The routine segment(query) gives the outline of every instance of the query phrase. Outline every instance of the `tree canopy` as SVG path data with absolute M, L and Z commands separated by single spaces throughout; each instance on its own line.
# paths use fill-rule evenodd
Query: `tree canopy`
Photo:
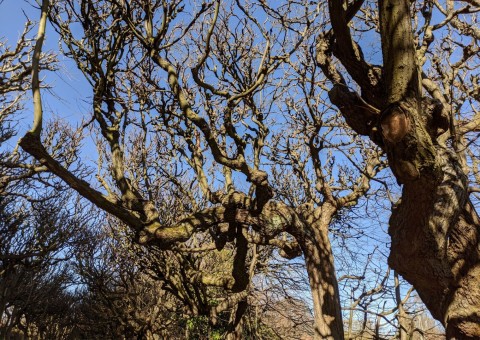
M 174 329 L 142 321 L 151 313 L 164 316 L 180 312 L 171 301 L 181 301 L 190 317 L 188 329 L 195 333 L 202 317 L 232 338 L 241 338 L 259 283 L 271 280 L 270 269 L 282 262 L 286 271 L 300 262 L 305 268 L 312 301 L 314 337 L 321 339 L 350 338 L 352 325 L 343 323 L 341 280 L 349 280 L 353 295 L 355 283 L 366 278 L 339 275 L 331 239 L 346 244 L 369 229 L 367 224 L 386 225 L 385 212 L 390 210 L 388 266 L 395 271 L 391 300 L 398 315 L 399 337 L 405 339 L 407 332 L 404 304 L 398 274 L 411 284 L 433 317 L 443 325 L 448 339 L 474 339 L 480 337 L 480 274 L 479 219 L 476 211 L 478 176 L 477 140 L 480 90 L 478 74 L 480 32 L 477 23 L 478 1 L 395 1 L 391 0 L 315 1 L 210 1 L 42 0 L 36 40 L 29 39 L 30 21 L 15 50 L 2 50 L 2 120 L 19 111 L 26 89 L 32 90 L 32 126 L 20 139 L 16 149 L 5 151 L 0 191 L 22 183 L 23 197 L 31 203 L 29 183 L 41 183 L 50 194 L 65 191 L 74 192 L 105 214 L 105 226 L 114 237 L 98 244 L 107 255 L 117 247 L 123 258 L 133 257 L 127 264 L 80 246 L 76 265 L 86 288 L 84 307 L 101 298 L 114 314 L 123 308 L 131 310 L 130 316 L 145 307 L 150 312 L 121 320 L 125 334 L 166 334 Z M 77 122 L 55 119 L 42 102 L 48 84 L 42 81 L 42 73 L 58 71 L 60 55 L 83 76 L 89 93 L 85 100 L 88 106 Z M 59 39 L 58 51 L 42 52 L 45 37 Z M 387 285 L 379 278 L 377 288 L 362 291 L 358 301 L 376 294 Z M 158 281 L 168 297 L 165 307 L 149 289 L 156 291 Z M 132 297 L 108 300 L 120 291 L 141 295 L 142 301 Z M 105 268 L 121 267 L 110 283 Z M 83 253 L 106 258 L 104 262 L 91 262 Z M 16 130 L 4 122 L 6 141 Z M 367 222 L 352 228 L 357 213 Z M 227 321 L 222 324 L 220 315 L 228 313 Z M 89 134 L 94 143 L 83 144 Z

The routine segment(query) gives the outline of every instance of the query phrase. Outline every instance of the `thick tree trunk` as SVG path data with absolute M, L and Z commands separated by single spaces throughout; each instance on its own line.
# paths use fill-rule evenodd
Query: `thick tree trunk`
M 409 8 L 410 1 L 379 0 L 379 12 L 386 87 L 385 109 L 380 116 L 381 131 L 390 166 L 398 181 L 404 185 L 400 203 L 393 209 L 389 229 L 392 242 L 389 265 L 413 285 L 434 317 L 445 325 L 448 339 L 480 339 L 480 225 L 478 217 L 469 199 L 467 180 L 456 154 L 447 147 L 440 136 L 448 127 L 448 115 L 442 110 L 442 106 L 422 98 L 420 78 L 415 53 Z
M 386 152 L 391 170 L 403 188 L 402 199 L 392 211 L 389 229 L 392 241 L 389 265 L 413 285 L 435 318 L 443 323 L 449 339 L 480 339 L 480 222 L 474 207 L 469 200 L 467 180 L 456 154 L 446 144 L 448 130 L 452 125 L 446 99 L 442 101 L 425 98 L 422 94 L 422 84 L 415 46 L 410 12 L 411 0 L 379 0 L 378 5 L 383 61 L 382 72 L 376 72 L 377 68 L 366 63 L 358 46 L 351 37 L 348 22 L 349 18 L 341 1 L 329 0 L 330 15 L 335 41 L 329 40 L 327 35 L 320 36 L 317 46 L 317 61 L 325 74 L 335 84 L 329 94 L 331 102 L 339 108 L 349 126 L 359 134 L 368 136 Z M 350 75 L 361 88 L 361 95 L 351 91 L 344 78 L 331 61 L 332 52 L 341 62 Z M 382 79 L 368 76 L 380 74 Z
M 394 210 L 391 217 L 389 233 L 392 238 L 392 248 L 388 263 L 414 286 L 434 317 L 443 322 L 449 339 L 480 339 L 480 333 L 480 225 L 478 217 L 468 197 L 466 179 L 455 155 L 442 147 L 437 146 L 437 163 L 439 170 L 438 176 L 423 174 L 416 181 L 405 183 L 401 202 Z
M 378 142 L 387 154 L 390 167 L 399 183 L 403 184 L 402 198 L 393 209 L 389 229 L 392 242 L 389 265 L 413 285 L 434 317 L 444 324 L 449 339 L 480 339 L 480 222 L 472 203 L 469 201 L 467 179 L 456 154 L 437 137 L 445 130 L 445 118 L 441 106 L 430 99 L 402 98 L 400 90 L 395 102 L 388 102 L 388 106 L 377 119 L 378 131 L 372 131 L 372 139 Z M 340 103 L 339 98 L 351 95 L 346 91 L 331 91 L 332 102 Z M 345 115 L 355 112 L 354 106 L 339 106 Z M 417 82 L 409 82 L 412 86 Z
M 331 246 L 328 235 L 328 228 L 331 218 L 332 212 L 327 212 L 329 206 L 323 206 L 323 211 L 322 218 L 305 230 L 305 237 L 300 241 L 304 255 L 312 294 L 314 309 L 314 321 L 315 339 L 331 339 L 333 340 L 344 339 L 344 334 L 338 286 L 334 264 L 334 259 Z
M 328 235 L 324 234 L 317 242 L 306 241 L 304 250 L 306 265 L 312 294 L 314 309 L 314 319 L 315 339 L 332 339 L 336 340 L 344 338 L 343 325 L 338 288 L 333 261 L 333 257 L 330 244 L 328 240 Z

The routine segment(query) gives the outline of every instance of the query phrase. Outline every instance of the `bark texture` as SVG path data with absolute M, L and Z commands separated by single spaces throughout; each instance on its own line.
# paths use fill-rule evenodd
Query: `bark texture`
M 446 138 L 443 134 L 451 125 L 446 109 L 440 101 L 422 96 L 421 89 L 422 82 L 416 57 L 408 1 L 380 0 L 378 4 L 383 57 L 382 80 L 358 81 L 360 69 L 366 74 L 375 67 L 369 67 L 361 57 L 361 52 L 350 37 L 347 22 L 337 18 L 346 17 L 346 13 L 339 2 L 331 0 L 329 9 L 335 38 L 330 40 L 321 39 L 317 46 L 317 61 L 324 72 L 335 84 L 329 94 L 331 101 L 340 109 L 350 127 L 359 134 L 368 136 L 386 152 L 390 166 L 398 182 L 403 185 L 402 198 L 392 210 L 389 228 L 392 244 L 388 264 L 413 285 L 434 317 L 444 324 L 449 339 L 480 339 L 480 224 L 478 216 L 468 196 L 468 183 L 458 155 L 444 142 Z M 361 96 L 348 89 L 342 76 L 332 66 L 331 56 L 326 51 L 332 51 L 363 90 Z M 378 83 L 385 83 L 384 93 L 379 92 Z
M 309 278 L 314 307 L 315 322 L 314 327 L 314 335 L 315 339 L 328 339 L 335 340 L 344 339 L 344 332 L 341 311 L 341 306 L 332 250 L 328 234 L 328 228 L 331 222 L 332 216 L 336 209 L 326 202 L 322 207 L 317 209 L 315 213 L 311 213 L 310 219 L 315 219 L 314 223 L 309 225 L 305 231 L 303 236 L 299 237 L 305 258 L 306 266 Z M 320 218 L 315 218 L 316 214 Z
M 480 337 L 480 318 L 479 225 L 478 217 L 468 198 L 468 190 L 466 177 L 455 154 L 443 146 L 435 145 L 433 162 L 396 158 L 395 153 L 388 154 L 392 168 L 397 168 L 396 174 L 404 183 L 401 201 L 393 210 L 390 220 L 389 232 L 392 242 L 389 264 L 414 286 L 434 317 L 445 325 L 449 339 L 476 339 Z M 402 163 L 409 164 L 418 176 L 407 179 L 405 174 L 399 174 Z M 416 146 L 419 137 L 409 140 Z
M 437 140 L 438 119 L 425 119 L 427 103 L 422 103 L 418 68 L 415 54 L 408 1 L 379 0 L 380 23 L 385 74 L 387 87 L 386 100 L 387 108 L 384 112 L 382 122 L 383 138 L 391 167 L 399 182 L 404 183 L 401 201 L 393 211 L 390 221 L 389 234 L 393 237 L 389 264 L 414 286 L 434 317 L 445 324 L 448 337 L 452 339 L 480 338 L 480 295 L 479 228 L 478 217 L 469 200 L 467 180 L 456 154 Z M 388 133 L 383 128 L 383 120 L 393 120 L 398 110 L 403 114 L 403 120 L 410 124 L 396 124 L 408 128 L 393 139 L 387 137 Z

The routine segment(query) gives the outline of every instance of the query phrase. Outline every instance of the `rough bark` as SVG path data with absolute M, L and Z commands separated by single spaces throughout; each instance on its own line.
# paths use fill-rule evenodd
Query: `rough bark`
M 330 95 L 331 101 L 339 107 L 347 122 L 357 133 L 368 136 L 386 152 L 390 166 L 398 182 L 403 184 L 401 201 L 393 208 L 390 220 L 389 231 L 392 241 L 389 265 L 413 285 L 434 317 L 445 325 L 448 339 L 480 339 L 480 221 L 472 204 L 469 200 L 467 180 L 458 157 L 444 142 L 443 134 L 450 125 L 441 103 L 422 96 L 420 74 L 415 52 L 408 1 L 380 0 L 378 5 L 384 64 L 382 73 L 385 90 L 383 98 L 378 99 L 377 83 L 357 82 L 362 89 L 362 97 L 352 92 L 341 82 L 336 81 Z M 335 38 L 334 45 L 344 44 L 351 37 L 346 32 L 348 26 L 336 17 L 346 15 L 339 4 L 332 0 L 329 4 Z M 342 79 L 331 70 L 331 61 L 325 57 L 324 49 L 318 47 L 317 61 L 326 75 L 332 80 Z M 354 51 L 343 48 L 343 53 L 351 53 L 350 57 L 338 57 L 350 73 L 351 64 L 365 65 L 360 55 Z M 379 109 L 378 114 L 367 105 L 358 105 L 366 100 Z
M 304 211 L 306 223 L 302 231 L 303 235 L 297 236 L 303 251 L 305 259 L 313 301 L 315 319 L 314 320 L 314 339 L 328 339 L 335 340 L 344 339 L 344 333 L 338 284 L 335 271 L 333 254 L 328 234 L 328 228 L 331 222 L 332 217 L 336 210 L 331 204 L 326 203 L 322 206 L 310 212 Z
M 338 284 L 336 281 L 335 272 L 333 264 L 333 256 L 329 248 L 331 244 L 326 244 L 328 237 L 326 232 L 319 232 L 318 238 L 313 241 L 307 241 L 304 245 L 304 251 L 306 264 L 313 301 L 315 318 L 314 323 L 314 335 L 315 339 L 332 339 L 336 340 L 344 338 L 343 327 L 338 288 Z
M 389 234 L 393 237 L 389 264 L 414 286 L 422 299 L 434 317 L 442 322 L 446 328 L 448 337 L 452 339 L 476 339 L 480 337 L 480 263 L 479 238 L 480 224 L 476 213 L 467 196 L 466 178 L 462 171 L 456 156 L 444 148 L 438 146 L 436 158 L 440 167 L 438 176 L 429 176 L 422 172 L 417 180 L 404 184 L 401 203 L 394 209 L 390 221 Z
M 379 1 L 380 20 L 385 74 L 387 89 L 385 119 L 392 121 L 394 111 L 399 109 L 403 115 L 405 129 L 396 139 L 388 138 L 388 133 L 383 129 L 385 146 L 392 169 L 399 182 L 404 183 L 401 201 L 392 213 L 389 230 L 392 240 L 389 264 L 414 286 L 434 317 L 445 324 L 448 337 L 452 339 L 480 338 L 480 283 L 479 240 L 480 225 L 475 211 L 469 201 L 467 180 L 457 156 L 444 145 L 439 144 L 436 137 L 428 131 L 437 131 L 435 127 L 429 126 L 420 99 L 419 74 L 414 52 L 413 40 L 408 1 Z M 431 119 L 430 124 L 437 123 Z

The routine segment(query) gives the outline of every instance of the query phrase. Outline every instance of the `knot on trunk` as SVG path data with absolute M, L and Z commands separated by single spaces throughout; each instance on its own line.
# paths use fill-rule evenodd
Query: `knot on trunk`
M 380 123 L 382 134 L 384 139 L 387 143 L 396 144 L 402 140 L 407 134 L 411 128 L 411 120 L 406 110 L 405 111 L 399 103 L 394 103 L 386 108 L 382 113 L 380 119 Z
M 410 98 L 397 102 L 391 104 L 382 112 L 378 124 L 384 144 L 383 148 L 387 153 L 390 166 L 399 184 L 404 184 L 416 180 L 421 176 L 438 176 L 438 165 L 436 162 L 436 152 L 434 144 L 430 135 L 427 129 L 425 120 L 420 103 L 415 99 Z

